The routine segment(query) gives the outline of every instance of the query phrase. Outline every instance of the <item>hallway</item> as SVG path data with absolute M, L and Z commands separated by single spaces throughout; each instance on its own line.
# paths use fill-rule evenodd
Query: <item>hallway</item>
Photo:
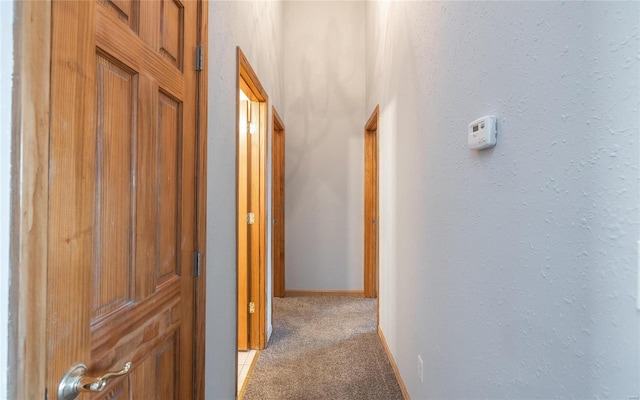
M 322 296 L 276 298 L 274 305 L 274 331 L 268 348 L 262 351 L 245 392 L 244 400 L 291 400 L 295 399 L 316 400 L 402 400 L 403 396 L 376 329 L 376 300 L 357 297 Z
M 640 399 L 640 1 L 263 1 L 0 1 L 0 48 L 6 59 L 0 66 L 0 266 L 0 372 L 0 395 L 21 399 L 57 398 L 56 390 L 76 390 L 83 367 L 78 365 L 60 386 L 64 371 L 77 362 L 86 363 L 88 375 L 114 377 L 106 393 L 156 393 L 158 398 L 236 399 L 236 377 L 248 371 L 246 358 L 237 371 L 239 313 L 259 314 L 252 340 L 273 342 L 261 360 L 280 362 L 278 347 L 295 337 L 294 349 L 310 351 L 281 364 L 286 381 L 263 384 L 299 399 L 301 387 L 313 397 L 368 396 L 371 388 L 392 398 L 387 355 L 404 394 L 413 399 Z M 286 209 L 285 292 L 365 295 L 365 226 L 377 226 L 377 277 L 377 333 L 371 320 L 355 328 L 357 340 L 339 329 L 359 319 L 353 313 L 330 332 L 323 330 L 335 316 L 329 311 L 319 329 L 278 320 L 290 299 L 274 299 L 274 228 L 271 138 L 275 109 L 286 126 Z M 245 215 L 238 205 L 240 133 L 252 135 L 251 122 L 239 127 L 239 47 L 263 86 L 264 147 L 259 145 L 265 180 L 251 189 L 265 200 Z M 258 234 L 256 301 L 238 306 L 238 227 L 255 223 Z M 380 110 L 376 126 L 377 214 L 366 213 L 366 122 L 373 109 Z M 498 144 L 481 150 L 470 145 L 477 119 L 495 115 Z M 359 355 L 325 364 L 315 358 L 343 352 L 342 347 L 319 343 L 335 332 Z M 368 356 L 381 372 L 360 376 L 382 378 L 386 385 L 353 381 Z M 253 383 L 247 395 L 267 398 Z M 260 369 L 251 383 L 268 376 Z M 368 342 L 377 350 L 357 349 Z M 300 303 L 288 311 L 305 311 Z
M 234 398 L 235 370 L 228 369 L 236 360 L 236 296 L 237 78 L 236 47 L 240 46 L 286 126 L 286 291 L 363 291 L 364 185 L 364 124 L 379 104 L 379 323 L 410 398 L 628 398 L 640 394 L 640 315 L 638 310 L 639 144 L 638 101 L 640 90 L 638 2 L 382 1 L 262 1 L 210 2 L 208 135 L 206 393 L 213 400 Z M 468 148 L 468 124 L 488 114 L 497 116 L 497 146 L 479 151 Z M 267 336 L 275 334 L 270 313 L 272 276 L 266 275 Z M 267 239 L 266 270 L 271 273 L 271 241 Z M 270 197 L 267 193 L 266 221 L 272 222 Z M 415 372 L 420 359 L 424 362 L 424 380 Z

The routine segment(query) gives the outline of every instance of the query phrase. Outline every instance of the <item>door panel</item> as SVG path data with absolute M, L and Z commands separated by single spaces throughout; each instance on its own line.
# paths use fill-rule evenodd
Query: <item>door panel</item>
M 133 370 L 125 377 L 113 379 L 101 393 L 80 398 L 108 399 L 123 398 L 187 399 L 193 396 L 193 291 L 192 256 L 195 249 L 195 111 L 196 89 L 194 57 L 185 57 L 185 49 L 195 51 L 197 18 L 196 2 L 160 1 L 53 2 L 52 59 L 52 113 L 50 171 L 50 239 L 48 287 L 48 350 L 47 385 L 50 398 L 56 398 L 57 385 L 65 371 L 76 362 L 87 364 L 89 376 L 99 376 L 109 371 L 118 371 L 128 360 L 133 363 Z
M 129 133 L 134 129 L 135 108 L 134 97 L 137 87 L 137 76 L 97 54 L 97 97 L 96 168 L 95 181 L 96 187 L 95 222 L 95 258 L 93 274 L 95 283 L 93 320 L 105 315 L 125 305 L 131 300 L 133 279 L 132 272 L 132 250 L 129 238 L 132 232 L 133 224 L 132 218 L 134 211 L 132 197 L 133 183 L 131 173 L 133 156 L 132 151 L 134 144 Z

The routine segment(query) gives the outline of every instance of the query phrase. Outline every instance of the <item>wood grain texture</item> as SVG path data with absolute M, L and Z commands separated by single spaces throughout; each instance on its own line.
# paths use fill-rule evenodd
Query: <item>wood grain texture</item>
M 138 32 L 139 10 L 140 2 L 132 0 L 99 0 L 104 2 L 106 10 L 122 21 L 135 32 Z
M 276 297 L 285 297 L 285 231 L 286 227 L 285 210 L 285 143 L 286 133 L 284 125 L 274 106 L 272 109 L 273 120 L 272 141 L 272 213 L 273 217 L 272 226 L 272 246 L 273 268 L 273 295 Z
M 157 288 L 157 275 L 160 253 L 158 236 L 148 232 L 157 232 L 157 221 L 160 215 L 158 206 L 160 173 L 159 166 L 159 155 L 160 139 L 157 112 L 158 99 L 159 93 L 152 77 L 143 75 L 139 77 L 139 88 L 138 95 L 150 101 L 138 102 L 138 131 L 151 133 L 138 135 L 137 144 L 137 174 L 146 178 L 137 182 L 138 188 L 136 195 L 136 250 L 135 289 L 134 295 L 137 302 L 149 297 Z
M 46 385 L 51 396 L 66 370 L 80 360 L 90 361 L 91 339 L 89 333 L 93 283 L 92 268 L 95 257 L 94 246 L 95 242 L 96 166 L 95 154 L 96 150 L 96 57 L 94 28 L 95 2 L 53 2 L 53 11 L 51 93 L 50 172 L 48 271 L 47 308 L 47 372 Z
M 196 227 L 196 232 L 195 244 L 201 255 L 201 271 L 200 276 L 195 282 L 195 330 L 194 334 L 195 372 L 194 399 L 204 400 L 205 382 L 205 356 L 206 352 L 205 337 L 206 307 L 206 286 L 207 264 L 206 242 L 207 174 L 207 115 L 208 83 L 207 77 L 208 73 L 208 59 L 206 51 L 203 55 L 203 71 L 196 71 L 196 102 L 198 106 L 196 110 L 197 119 L 196 132 L 197 151 L 196 156 L 196 186 L 197 194 L 195 211 Z M 198 0 L 198 28 L 197 43 L 207 50 L 208 36 L 208 1 Z
M 6 395 L 12 399 L 42 398 L 45 390 L 46 368 L 46 330 L 48 215 L 49 138 L 51 51 L 51 1 L 46 1 L 32 2 L 15 2 L 14 39 L 14 64 L 12 132 L 13 139 L 12 158 L 12 190 L 10 267 L 11 271 L 10 311 L 13 316 L 9 334 L 8 386 Z
M 379 227 L 378 198 L 378 130 L 379 107 L 377 105 L 366 124 L 364 130 L 364 247 L 364 289 L 365 297 L 374 298 L 377 296 L 378 257 L 378 231 Z
M 182 236 L 179 209 L 179 203 L 182 183 L 181 178 L 182 122 L 182 110 L 181 103 L 161 92 L 158 95 L 158 137 L 159 149 L 158 170 L 159 182 L 158 186 L 159 196 L 159 219 L 163 224 L 158 224 L 159 260 L 156 273 L 156 288 L 168 280 L 179 275 L 179 259 L 180 255 L 179 242 Z
M 106 54 L 116 55 L 119 62 L 140 73 L 152 76 L 165 93 L 176 99 L 184 99 L 186 95 L 185 90 L 185 79 L 190 75 L 196 73 L 185 68 L 185 74 L 179 70 L 162 55 L 159 50 L 151 47 L 134 32 L 129 29 L 103 7 L 98 7 L 95 36 L 101 50 Z M 194 57 L 185 58 L 193 68 Z M 159 28 L 159 22 L 152 25 L 155 33 Z M 196 24 L 186 24 L 191 30 L 195 30 Z M 149 19 L 154 16 L 142 15 L 140 19 Z M 195 97 L 195 88 L 193 92 L 189 92 L 189 97 Z M 195 16 L 186 16 L 185 18 L 191 18 L 195 20 Z M 184 5 L 190 5 L 194 2 L 189 2 Z M 195 32 L 186 37 L 194 36 Z M 191 48 L 196 47 L 193 43 Z M 186 11 L 190 11 L 190 6 Z M 155 19 L 159 19 L 156 14 Z M 121 45 L 126 42 L 126 46 Z
M 161 43 L 160 51 L 167 59 L 179 69 L 182 69 L 182 62 L 184 57 L 183 52 L 183 35 L 184 23 L 183 6 L 179 2 L 172 0 L 161 0 L 162 17 L 160 23 L 161 28 L 160 45 Z
M 194 282 L 191 265 L 195 242 L 196 174 L 196 90 L 195 57 L 184 58 L 184 73 L 138 35 L 128 22 L 111 12 L 112 2 L 55 2 L 53 10 L 51 125 L 48 279 L 48 362 L 46 380 L 50 398 L 54 398 L 58 380 L 74 362 L 81 361 L 88 364 L 90 375 L 120 368 L 128 360 L 134 365 L 131 375 L 114 380 L 106 389 L 114 398 L 193 398 L 194 382 Z M 181 12 L 188 21 L 178 47 L 194 49 L 197 39 L 198 3 L 186 1 Z M 148 37 L 160 37 L 161 7 L 145 7 L 144 11 L 158 11 L 155 15 L 141 15 Z
M 195 115 L 195 84 L 200 87 L 199 103 L 206 105 L 206 74 L 197 82 L 193 72 L 183 78 L 173 65 L 160 63 L 160 2 L 152 1 L 49 2 L 17 2 L 15 14 L 15 67 L 13 132 L 15 136 L 12 161 L 19 178 L 12 181 L 12 263 L 11 310 L 16 317 L 10 333 L 11 349 L 8 393 L 10 398 L 43 398 L 46 387 L 53 400 L 59 377 L 72 363 L 81 360 L 93 364 L 89 356 L 115 343 L 106 335 L 90 350 L 87 330 L 91 312 L 93 280 L 89 277 L 96 251 L 84 245 L 95 242 L 96 207 L 87 206 L 86 201 L 95 205 L 97 186 L 90 174 L 96 171 L 96 96 L 96 53 L 106 55 L 106 61 L 125 66 L 126 72 L 137 71 L 140 96 L 153 99 L 159 88 L 175 98 L 185 95 L 190 98 L 184 114 Z M 184 323 L 186 327 L 198 326 L 204 332 L 204 321 L 193 322 L 193 298 L 169 304 L 149 297 L 153 292 L 153 275 L 136 269 L 134 293 L 138 310 L 159 312 L 165 325 L 153 318 L 136 328 L 136 319 L 120 316 L 121 322 L 100 318 L 93 323 L 97 333 L 111 322 L 119 329 L 130 332 L 144 343 L 153 343 L 163 337 L 163 327 Z M 154 394 L 156 368 L 143 380 L 139 393 L 132 383 L 145 370 L 143 361 L 129 377 L 116 380 L 97 398 L 130 398 L 132 393 Z M 191 23 L 185 31 L 185 39 L 194 44 L 196 38 L 206 45 L 206 4 L 199 2 L 186 5 Z M 137 206 L 136 235 L 128 251 L 136 253 L 132 264 L 139 265 L 146 259 L 155 266 L 156 238 L 150 238 L 148 252 L 137 252 L 138 245 L 142 247 L 145 228 L 141 222 L 145 207 Z M 149 180 L 137 179 L 137 193 L 114 195 L 119 203 L 147 204 L 157 181 L 153 176 Z M 148 150 L 157 149 L 154 135 L 140 135 L 134 138 L 136 150 L 128 155 L 131 165 L 142 159 L 156 167 L 156 160 L 149 156 Z M 122 339 L 127 344 L 103 353 L 105 357 L 94 362 L 96 368 L 110 368 L 104 360 L 128 357 L 122 352 L 134 342 Z M 156 118 L 137 118 L 137 132 L 156 132 Z M 139 102 L 132 112 L 149 116 L 154 114 L 157 97 L 151 103 Z M 193 280 L 189 279 L 161 288 L 172 293 L 193 289 Z M 198 349 L 182 351 L 176 363 L 190 369 L 193 353 L 204 354 Z M 194 159 L 197 152 L 206 163 L 206 148 L 195 149 L 195 141 L 181 156 Z M 173 335 L 179 348 L 191 336 L 190 328 Z M 201 209 L 206 203 L 206 189 L 202 184 L 198 189 Z M 179 387 L 193 387 L 189 374 L 183 372 L 178 379 L 188 383 Z M 156 209 L 150 207 L 148 226 L 154 225 Z M 195 70 L 192 57 L 185 57 L 185 69 Z M 182 248 L 189 248 L 193 240 L 192 234 L 181 243 Z M 183 251 L 182 264 L 191 260 L 190 251 Z M 198 374 L 201 386 L 199 399 L 203 398 L 202 367 Z M 193 220 L 193 206 L 181 216 Z M 206 111 L 198 127 L 206 129 Z M 195 132 L 195 121 L 192 117 L 187 129 Z M 113 50 L 124 50 L 125 55 L 111 56 Z M 60 277 L 59 282 L 47 283 L 48 277 Z M 136 174 L 150 174 L 151 170 L 141 168 Z M 194 183 L 192 167 L 186 173 Z M 96 51 L 96 37 L 102 38 Z M 204 241 L 204 227 L 198 239 Z M 204 289 L 198 301 L 203 304 Z M 198 346 L 204 347 L 201 334 Z M 50 205 L 53 216 L 46 215 Z M 192 183 L 187 190 L 196 191 Z M 109 217 L 100 222 L 109 223 Z
M 129 133 L 135 129 L 136 107 L 137 77 L 131 72 L 98 55 L 96 77 L 97 85 L 96 182 L 95 228 L 95 256 L 93 276 L 95 277 L 93 319 L 98 318 L 130 302 L 134 283 L 132 242 L 130 237 L 134 230 L 135 208 L 132 200 L 133 186 L 133 178 L 132 169 L 134 164 L 135 136 Z
M 160 20 L 157 16 L 162 14 L 161 8 L 163 4 L 159 1 L 137 1 L 140 12 L 138 13 L 140 14 L 138 25 L 139 25 L 138 34 L 139 38 L 143 40 L 149 47 L 152 51 L 160 52 Z

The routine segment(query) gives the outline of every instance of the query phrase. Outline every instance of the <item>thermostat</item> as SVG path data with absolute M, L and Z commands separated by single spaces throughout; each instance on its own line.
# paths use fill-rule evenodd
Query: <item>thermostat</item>
M 470 123 L 468 127 L 468 144 L 470 149 L 478 150 L 488 148 L 496 145 L 497 141 L 497 118 L 493 115 L 489 115 L 476 120 Z

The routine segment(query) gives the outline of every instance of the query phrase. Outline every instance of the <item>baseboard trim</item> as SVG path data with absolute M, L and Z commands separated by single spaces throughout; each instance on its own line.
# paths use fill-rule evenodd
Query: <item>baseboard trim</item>
M 364 297 L 364 291 L 317 291 L 295 290 L 285 290 L 285 297 L 313 296 L 341 296 L 360 297 Z
M 410 400 L 410 397 L 405 385 L 399 372 L 397 365 L 391 352 L 389 348 L 385 337 L 380 327 L 378 325 L 378 334 L 381 340 L 384 349 L 386 353 L 396 377 L 402 393 L 404 400 Z

